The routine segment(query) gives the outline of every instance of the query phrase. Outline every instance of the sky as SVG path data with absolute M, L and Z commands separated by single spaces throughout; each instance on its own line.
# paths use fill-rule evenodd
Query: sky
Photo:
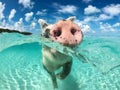
M 120 0 L 0 0 L 0 28 L 5 28 L 13 30 L 26 31 L 39 34 L 41 31 L 41 29 L 38 21 L 40 20 L 38 19 L 43 19 L 47 21 L 48 23 L 53 24 L 62 19 L 65 19 L 71 16 L 76 16 L 76 20 L 74 22 L 80 26 L 81 30 L 85 33 L 99 33 L 97 32 L 106 33 L 120 33 Z

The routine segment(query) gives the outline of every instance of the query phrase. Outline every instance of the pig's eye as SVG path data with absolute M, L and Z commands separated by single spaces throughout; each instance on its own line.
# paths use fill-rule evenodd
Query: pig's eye
M 70 30 L 72 34 L 73 36 L 77 30 L 75 28 L 71 28 Z
M 61 28 L 57 28 L 59 29 L 53 31 L 54 37 L 59 37 L 61 34 Z
M 49 35 L 50 29 L 46 29 L 44 33 L 43 34 L 43 35 L 45 38 L 49 38 Z

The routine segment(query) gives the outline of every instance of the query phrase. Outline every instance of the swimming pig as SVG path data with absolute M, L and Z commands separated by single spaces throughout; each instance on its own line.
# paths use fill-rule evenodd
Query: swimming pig
M 75 47 L 77 45 L 81 43 L 82 39 L 82 32 L 79 27 L 79 26 L 74 23 L 73 24 L 73 19 L 74 21 L 75 17 L 70 17 L 67 19 L 58 21 L 58 22 L 53 25 L 50 25 L 45 21 L 41 19 L 39 21 L 41 25 L 42 31 L 42 35 L 46 38 L 48 38 L 56 42 L 58 42 L 63 45 L 67 46 L 71 48 L 71 47 Z M 62 79 L 66 78 L 66 76 L 70 73 L 71 69 L 72 61 L 72 57 L 61 53 L 58 51 L 52 48 L 48 47 L 44 45 L 42 47 L 42 62 L 45 69 L 50 75 L 52 79 L 53 86 L 54 88 L 58 88 L 56 77 L 60 79 Z M 59 69 L 60 68 L 62 67 L 62 71 L 60 73 L 56 74 L 55 75 L 55 70 Z

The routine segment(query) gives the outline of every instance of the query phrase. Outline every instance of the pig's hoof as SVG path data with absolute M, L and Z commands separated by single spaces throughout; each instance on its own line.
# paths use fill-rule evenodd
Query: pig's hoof
M 56 74 L 56 76 L 57 78 L 62 80 L 65 79 L 66 76 L 61 74 Z

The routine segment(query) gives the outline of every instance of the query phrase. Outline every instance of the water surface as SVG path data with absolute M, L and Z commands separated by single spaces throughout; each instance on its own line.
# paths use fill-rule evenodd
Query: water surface
M 68 77 L 64 80 L 56 80 L 58 81 L 59 89 L 57 90 L 119 90 L 120 88 L 120 38 L 117 36 L 98 36 L 100 37 L 94 36 L 85 36 L 83 42 L 78 46 L 76 50 L 70 51 L 69 48 L 64 47 L 53 42 L 45 44 L 47 45 L 54 48 L 58 48 L 60 52 L 64 53 L 64 48 L 66 51 L 65 53 L 69 51 L 68 55 L 73 55 L 73 63 L 72 70 Z M 0 34 L 0 90 L 51 90 L 53 89 L 51 80 L 49 74 L 44 70 L 42 65 L 41 63 L 42 55 L 41 51 L 42 45 L 43 44 L 40 35 L 33 35 L 27 36 L 15 33 L 10 34 L 8 33 L 2 33 L 4 34 Z M 86 60 L 84 62 L 81 61 L 85 60 L 81 57 L 74 56 L 77 54 L 75 53 L 80 53 L 80 55 L 84 56 Z

